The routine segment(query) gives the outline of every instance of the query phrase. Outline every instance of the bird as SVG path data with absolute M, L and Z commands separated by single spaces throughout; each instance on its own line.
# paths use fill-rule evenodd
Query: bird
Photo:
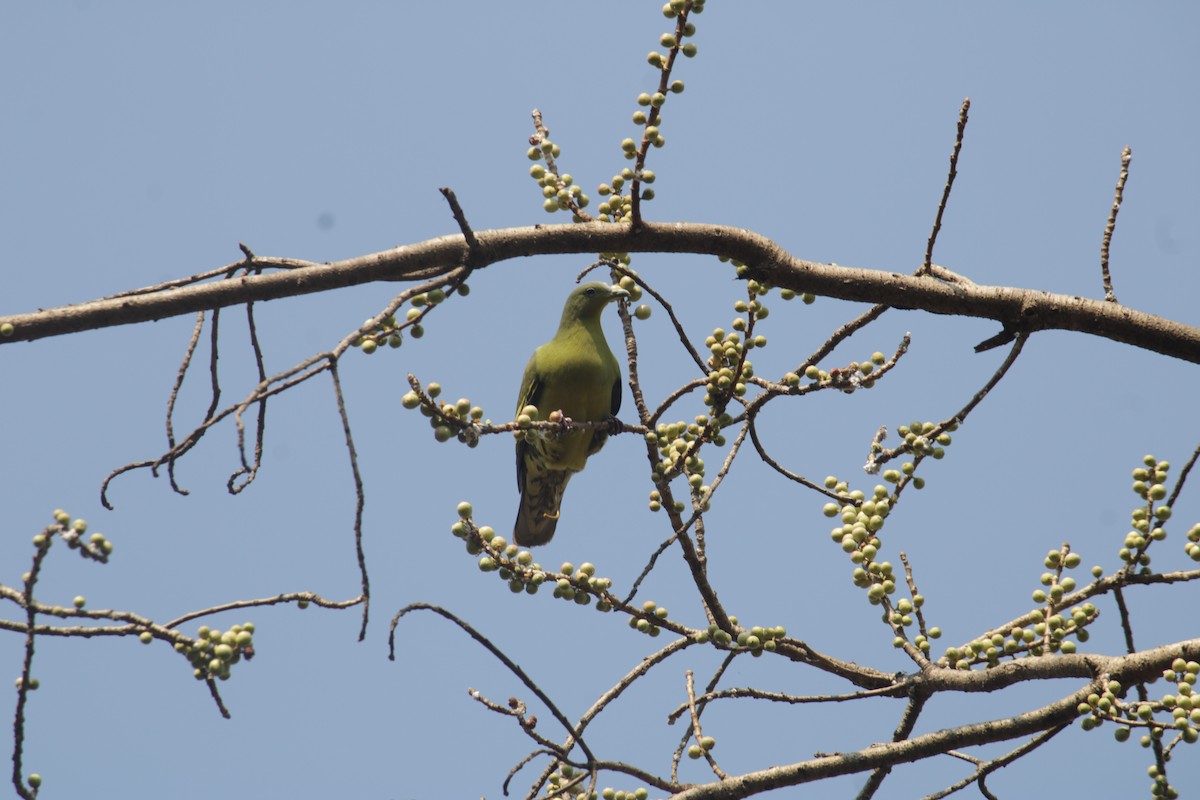
M 612 301 L 630 296 L 622 287 L 594 281 L 575 288 L 567 297 L 557 332 L 551 340 L 537 348 L 527 363 L 519 390 L 517 416 L 528 406 L 535 406 L 543 420 L 556 411 L 575 422 L 612 420 L 620 409 L 622 394 L 620 368 L 606 341 L 600 323 L 601 312 Z M 518 545 L 528 547 L 548 544 L 555 533 L 564 491 L 572 475 L 583 470 L 589 457 L 599 451 L 607 440 L 607 432 L 596 429 L 579 429 L 559 434 L 548 431 L 528 431 L 516 441 L 516 468 L 520 502 L 512 536 Z

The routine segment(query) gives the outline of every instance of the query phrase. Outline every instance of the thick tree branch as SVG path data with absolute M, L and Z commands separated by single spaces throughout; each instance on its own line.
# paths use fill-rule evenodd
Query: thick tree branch
M 969 724 L 898 741 L 871 745 L 855 752 L 830 754 L 784 766 L 770 768 L 691 788 L 676 795 L 674 800 L 732 800 L 787 786 L 791 786 L 840 775 L 853 774 L 919 760 L 962 748 L 1027 736 L 1068 724 L 1077 717 L 1076 707 L 1100 681 L 1113 677 L 1127 685 L 1160 671 L 1176 657 L 1200 658 L 1200 639 L 1193 639 L 1129 655 L 1113 657 L 1095 655 L 1028 658 L 988 671 L 926 670 L 926 678 L 932 682 L 924 688 L 930 691 L 990 691 L 1032 678 L 1083 677 L 1091 679 L 1087 685 L 1073 693 L 1038 709 L 1008 718 Z
M 262 301 L 379 281 L 423 280 L 446 273 L 472 256 L 472 263 L 483 266 L 518 257 L 605 252 L 675 252 L 726 256 L 749 266 L 751 276 L 775 286 L 846 300 L 885 304 L 893 307 L 993 319 L 1010 329 L 1031 331 L 1058 329 L 1092 334 L 1200 364 L 1200 329 L 1111 303 L 1035 290 L 946 282 L 941 279 L 815 263 L 795 258 L 767 238 L 742 228 L 694 223 L 645 223 L 636 231 L 622 224 L 587 223 L 516 228 L 476 232 L 479 249 L 472 255 L 461 233 L 342 261 L 298 267 L 295 260 L 255 258 L 255 266 L 287 270 L 123 296 L 1 318 L 0 323 L 14 326 L 10 337 L 1 341 L 31 340 L 104 327 L 141 322 L 254 301 Z

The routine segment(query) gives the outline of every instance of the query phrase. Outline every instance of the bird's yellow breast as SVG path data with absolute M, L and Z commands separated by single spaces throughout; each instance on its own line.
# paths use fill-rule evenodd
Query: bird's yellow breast
M 619 380 L 619 368 L 602 335 L 594 335 L 581 325 L 578 332 L 537 349 L 533 360 L 536 373 L 541 376 L 553 376 L 552 380 L 545 380 L 537 406 L 543 418 L 556 410 L 561 410 L 565 416 L 575 421 L 600 421 L 613 413 L 612 404 L 613 385 Z M 570 431 L 561 437 L 545 438 L 535 445 L 550 469 L 583 470 L 595 435 L 592 430 Z

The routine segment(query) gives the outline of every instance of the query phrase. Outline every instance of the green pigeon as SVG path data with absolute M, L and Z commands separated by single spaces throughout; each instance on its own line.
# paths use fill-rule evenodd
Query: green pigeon
M 604 421 L 619 412 L 622 391 L 618 362 L 607 345 L 600 323 L 600 314 L 609 302 L 629 295 L 624 289 L 601 282 L 580 285 L 568 296 L 555 337 L 535 350 L 525 369 L 520 388 L 516 414 L 531 405 L 537 407 L 541 420 L 557 410 L 573 421 Z M 516 443 L 517 482 L 521 497 L 513 535 L 515 543 L 522 546 L 546 545 L 554 535 L 565 489 L 571 475 L 584 469 L 588 457 L 601 449 L 608 435 L 601 430 L 572 430 L 560 435 L 545 431 L 530 432 Z

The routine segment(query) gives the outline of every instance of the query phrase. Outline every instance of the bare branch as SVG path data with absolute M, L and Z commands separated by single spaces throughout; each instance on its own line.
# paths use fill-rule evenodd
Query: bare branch
M 897 742 L 905 740 L 912 732 L 929 696 L 919 693 L 911 697 L 902 716 L 901 720 L 893 734 L 892 741 Z M 893 765 L 883 765 L 872 772 L 864 786 L 857 796 L 858 800 L 870 800 L 881 786 L 883 781 L 891 772 Z
M 1063 724 L 1045 731 L 1033 737 L 1027 742 L 1001 757 L 987 761 L 971 757 L 955 752 L 948 753 L 977 765 L 978 769 L 969 776 L 938 792 L 926 796 L 923 800 L 939 800 L 978 781 L 980 791 L 986 798 L 995 799 L 982 783 L 988 774 L 1009 764 L 1044 744 L 1070 726 Z
M 389 660 L 395 660 L 395 641 L 397 625 L 404 616 L 414 611 L 424 610 L 433 612 L 454 623 L 501 662 L 515 676 L 546 706 L 567 732 L 571 733 L 589 761 L 595 762 L 594 756 L 575 728 L 547 695 L 527 674 L 524 670 L 488 639 L 466 622 L 452 613 L 438 606 L 425 603 L 413 603 L 399 610 L 392 619 L 389 629 Z
M 708 749 L 704 747 L 704 739 L 701 726 L 699 713 L 697 709 L 693 673 L 690 669 L 685 672 L 686 682 L 686 689 L 691 720 L 690 736 L 695 740 L 697 746 L 702 752 L 714 774 L 721 780 L 725 780 L 729 777 L 718 765 Z
M 955 414 L 940 423 L 929 433 L 925 434 L 926 438 L 931 439 L 962 422 L 999 382 L 1006 374 L 1022 351 L 1028 337 L 1027 333 L 1023 332 L 1015 337 L 1013 346 L 1004 360 L 984 386 Z M 911 452 L 911 447 L 903 445 L 891 450 L 883 450 L 876 452 L 872 446 L 865 469 L 869 474 L 876 474 L 882 465 L 901 455 Z
M 943 217 L 957 172 L 957 165 L 963 142 L 964 133 L 968 120 L 970 105 L 970 98 L 965 98 L 961 106 L 957 127 L 956 137 L 952 153 L 946 182 L 941 199 L 938 206 L 932 230 L 928 239 L 923 266 L 915 273 L 919 275 L 930 273 L 933 266 L 932 261 L 933 250 L 942 224 Z
M 439 190 L 446 200 L 451 209 L 452 214 L 462 233 L 466 242 L 469 254 L 473 255 L 479 251 L 479 244 L 454 191 L 449 187 L 441 187 Z
M 1121 160 L 1121 168 L 1115 189 L 1113 203 L 1106 224 L 1102 240 L 1101 257 L 1101 265 L 1102 279 L 1105 297 L 1105 301 L 1116 304 L 1118 301 L 1113 287 L 1109 263 L 1109 259 L 1111 240 L 1115 229 L 1116 219 L 1122 203 L 1124 189 L 1128 176 L 1128 168 L 1131 161 L 1131 148 L 1127 146 L 1123 149 Z
M 351 431 L 349 417 L 346 410 L 337 362 L 331 364 L 330 370 L 339 416 L 342 423 L 344 439 L 350 461 L 350 466 L 355 488 L 356 505 L 353 525 L 356 557 L 360 573 L 363 605 L 362 620 L 359 635 L 359 642 L 365 639 L 369 616 L 370 594 L 370 586 L 363 545 L 363 515 L 365 503 L 365 491 L 358 463 L 358 458 Z
M 553 225 L 476 232 L 477 239 L 486 252 L 479 266 L 532 255 L 604 252 L 661 252 L 714 254 L 747 263 L 749 276 L 778 287 L 847 300 L 886 304 L 895 307 L 992 319 L 1028 332 L 1056 329 L 1083 332 L 1200 364 L 1200 329 L 1108 302 L 1026 289 L 951 283 L 929 276 L 912 276 L 804 261 L 791 256 L 767 238 L 741 228 L 693 223 L 644 223 L 640 228 L 600 223 Z M 13 333 L 0 344 L 146 321 L 247 302 L 299 295 L 379 281 L 424 280 L 452 271 L 469 256 L 467 243 L 460 233 L 351 259 L 324 264 L 260 258 L 254 262 L 263 269 L 288 264 L 294 268 L 283 271 L 50 309 L 0 318 L 0 324 L 13 324 Z

